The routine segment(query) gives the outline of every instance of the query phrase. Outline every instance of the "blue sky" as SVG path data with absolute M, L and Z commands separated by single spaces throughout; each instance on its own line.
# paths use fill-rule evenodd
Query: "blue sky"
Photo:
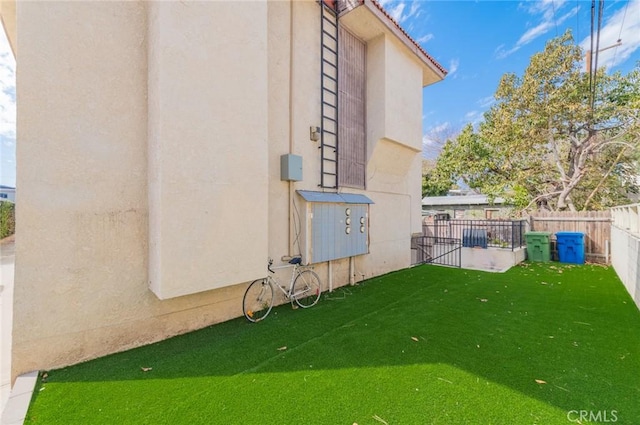
M 546 41 L 571 29 L 577 43 L 585 49 L 589 48 L 591 0 L 511 0 L 495 1 L 479 0 L 473 1 L 379 0 L 389 12 L 449 73 L 445 81 L 424 88 L 423 124 L 424 132 L 423 142 L 425 156 L 434 157 L 437 153 L 437 144 L 433 141 L 453 134 L 469 123 L 477 123 L 490 106 L 500 78 L 504 73 L 512 72 L 522 76 L 531 55 L 542 50 Z M 600 53 L 598 62 L 611 70 L 619 70 L 626 74 L 640 59 L 640 0 L 606 0 L 600 42 L 601 48 L 614 45 L 619 37 L 623 45 Z M 3 34 L 0 38 L 0 184 L 14 186 L 15 180 L 15 63 Z
M 590 29 L 591 1 L 577 0 L 493 1 L 404 1 L 382 0 L 382 4 L 390 13 L 449 73 L 445 80 L 424 89 L 423 125 L 425 136 L 423 140 L 425 157 L 436 156 L 438 145 L 435 141 L 454 134 L 468 123 L 478 123 L 493 101 L 493 96 L 502 75 L 508 72 L 522 75 L 532 55 L 543 50 L 546 42 L 570 28 L 577 43 L 586 50 L 590 47 Z M 609 70 L 627 72 L 640 60 L 640 0 L 605 1 L 599 48 L 613 46 L 620 37 L 622 46 L 601 52 L 598 59 L 598 66 L 606 65 Z
M 0 31 L 0 185 L 15 186 L 15 144 L 16 134 L 15 129 L 16 117 L 15 74 L 15 62 L 8 43 L 4 35 L 4 31 Z

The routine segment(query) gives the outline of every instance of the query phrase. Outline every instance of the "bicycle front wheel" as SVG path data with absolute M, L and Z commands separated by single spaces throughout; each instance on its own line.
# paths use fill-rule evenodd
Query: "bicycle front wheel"
M 320 280 L 316 273 L 311 270 L 305 270 L 300 272 L 294 281 L 292 297 L 296 304 L 303 308 L 307 308 L 316 304 L 320 298 L 321 288 Z
M 266 277 L 264 278 L 253 281 L 246 290 L 243 300 L 243 311 L 245 318 L 251 322 L 257 322 L 266 318 L 273 306 L 274 294 L 273 288 Z

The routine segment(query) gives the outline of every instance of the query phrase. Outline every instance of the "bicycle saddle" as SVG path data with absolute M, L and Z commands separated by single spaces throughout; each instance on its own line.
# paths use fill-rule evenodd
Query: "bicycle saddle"
M 293 257 L 293 258 L 289 260 L 289 264 L 301 264 L 301 257 Z

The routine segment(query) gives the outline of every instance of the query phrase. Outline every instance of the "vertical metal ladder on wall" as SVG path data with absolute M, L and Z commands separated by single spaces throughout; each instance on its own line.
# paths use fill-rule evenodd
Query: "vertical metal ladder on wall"
M 324 0 L 320 0 L 321 12 L 321 129 L 320 133 L 321 171 L 320 187 L 338 189 L 338 183 L 338 12 L 328 5 Z

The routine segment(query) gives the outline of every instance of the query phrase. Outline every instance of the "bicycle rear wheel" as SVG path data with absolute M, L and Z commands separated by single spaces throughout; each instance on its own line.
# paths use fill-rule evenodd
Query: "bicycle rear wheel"
M 264 278 L 253 281 L 246 290 L 243 300 L 243 311 L 245 318 L 251 322 L 257 322 L 266 318 L 273 306 L 274 294 L 273 288 L 266 277 Z
M 320 298 L 321 288 L 320 280 L 316 273 L 311 270 L 305 270 L 300 272 L 294 281 L 292 297 L 296 304 L 303 308 L 307 308 L 316 304 Z

